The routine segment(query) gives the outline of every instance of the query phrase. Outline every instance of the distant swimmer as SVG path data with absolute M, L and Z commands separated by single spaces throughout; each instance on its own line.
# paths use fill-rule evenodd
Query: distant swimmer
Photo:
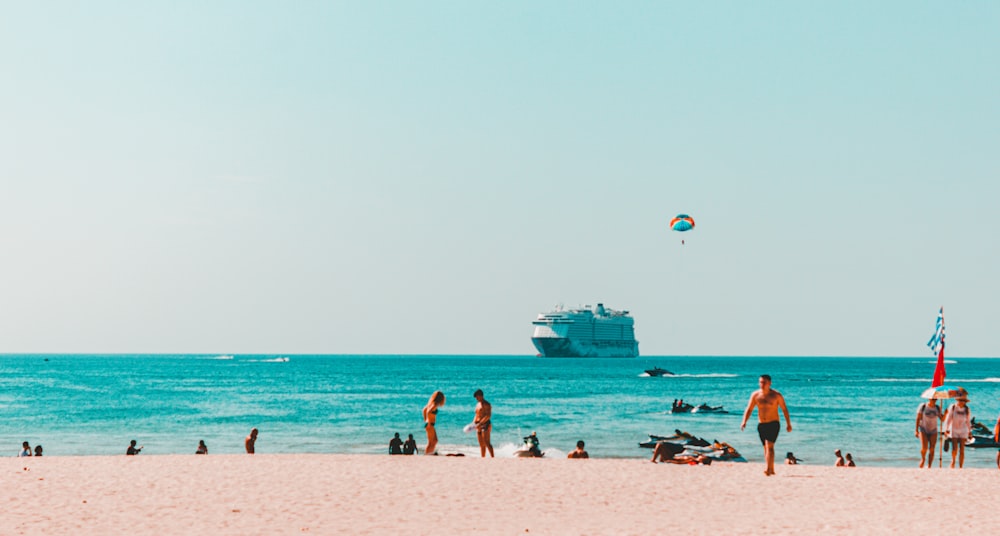
M 257 428 L 252 428 L 249 435 L 245 439 L 245 449 L 248 454 L 255 454 L 255 443 L 257 439 L 259 433 Z
M 585 449 L 584 451 L 585 443 L 583 440 L 579 440 L 576 445 L 576 449 L 570 452 L 567 456 L 568 459 L 585 459 L 589 458 L 589 455 Z
M 759 388 L 751 395 L 741 423 L 741 430 L 745 429 L 746 423 L 755 407 L 759 418 L 758 431 L 763 446 L 767 466 L 764 474 L 770 476 L 775 474 L 774 465 L 774 446 L 780 431 L 779 407 L 784 414 L 788 433 L 792 431 L 789 413 L 783 396 L 777 391 L 771 389 L 772 381 L 770 375 L 761 375 L 759 379 Z
M 473 397 L 478 401 L 475 410 L 474 422 L 481 451 L 481 457 L 485 457 L 487 449 L 492 459 L 494 456 L 494 451 L 490 438 L 492 427 L 491 423 L 492 407 L 490 403 L 486 401 L 482 390 L 476 390 Z

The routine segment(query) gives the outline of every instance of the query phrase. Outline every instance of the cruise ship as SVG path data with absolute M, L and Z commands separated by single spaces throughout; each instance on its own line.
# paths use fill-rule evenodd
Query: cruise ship
M 638 345 L 634 335 L 634 320 L 627 311 L 620 311 L 606 308 L 599 302 L 592 310 L 589 306 L 572 309 L 564 309 L 560 306 L 550 313 L 541 313 L 533 323 L 535 327 L 532 340 L 541 357 L 635 357 L 639 356 Z

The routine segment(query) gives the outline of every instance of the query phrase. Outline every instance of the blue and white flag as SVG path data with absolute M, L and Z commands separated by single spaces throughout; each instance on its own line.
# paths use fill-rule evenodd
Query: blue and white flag
M 943 314 L 943 308 L 942 306 L 937 317 L 935 331 L 931 338 L 928 342 L 927 345 L 931 350 L 933 354 L 938 354 L 940 350 L 944 348 L 945 338 Z

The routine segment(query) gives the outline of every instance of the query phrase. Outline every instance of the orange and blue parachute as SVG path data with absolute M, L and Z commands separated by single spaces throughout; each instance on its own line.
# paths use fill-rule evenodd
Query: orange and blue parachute
M 670 221 L 670 228 L 675 231 L 682 232 L 689 231 L 695 227 L 695 222 L 691 216 L 684 214 L 679 214 Z

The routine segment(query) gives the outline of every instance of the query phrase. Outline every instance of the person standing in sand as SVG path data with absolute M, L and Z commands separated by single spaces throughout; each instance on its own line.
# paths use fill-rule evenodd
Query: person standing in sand
M 921 442 L 921 455 L 920 468 L 925 467 L 925 461 L 928 468 L 933 467 L 933 459 L 936 448 L 939 422 L 943 420 L 944 416 L 935 399 L 930 399 L 928 402 L 920 405 L 917 412 L 915 436 L 920 438 Z
M 958 459 L 960 469 L 964 466 L 964 457 L 965 443 L 971 432 L 972 413 L 970 409 L 967 405 L 968 399 L 965 395 L 956 398 L 957 404 L 949 409 L 946 414 L 944 422 L 944 428 L 951 442 L 952 451 L 951 452 L 952 457 L 951 468 L 955 467 L 956 455 Z
M 994 430 L 994 443 L 1000 443 L 1000 417 L 998 417 Z M 997 457 L 997 464 L 999 470 L 1000 468 L 1000 450 L 998 450 Z
M 438 439 L 435 426 L 436 424 L 436 416 L 440 407 L 445 404 L 445 396 L 443 392 L 439 391 L 435 391 L 431 396 L 427 404 L 423 409 L 424 428 L 427 434 L 428 444 L 425 450 L 425 455 L 434 455 Z
M 255 444 L 258 434 L 258 428 L 252 428 L 251 432 L 245 439 L 245 449 L 248 454 L 255 454 Z
M 492 408 L 490 403 L 486 401 L 482 390 L 475 390 L 474 397 L 477 401 L 475 412 L 474 422 L 481 451 L 481 457 L 485 457 L 488 449 L 491 458 L 494 458 L 494 450 L 491 441 L 491 418 Z
M 741 432 L 745 427 L 748 419 L 754 408 L 756 408 L 759 421 L 758 431 L 764 450 L 767 467 L 764 474 L 770 476 L 775 474 L 774 467 L 774 446 L 780 430 L 780 424 L 779 407 L 784 414 L 788 433 L 792 431 L 789 413 L 783 396 L 771 388 L 772 378 L 768 375 L 761 375 L 759 379 L 759 389 L 751 395 L 741 423 Z

